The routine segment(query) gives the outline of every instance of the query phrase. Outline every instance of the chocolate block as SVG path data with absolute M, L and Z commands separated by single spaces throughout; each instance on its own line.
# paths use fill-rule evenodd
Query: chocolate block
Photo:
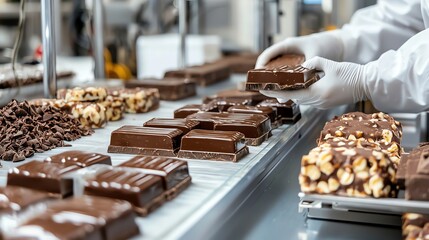
M 227 111 L 230 107 L 235 106 L 250 105 L 250 103 L 248 100 L 242 99 L 244 100 L 234 99 L 228 99 L 230 100 L 224 99 L 215 99 L 217 100 L 213 100 L 213 102 L 217 107 L 220 113 L 221 112 L 227 112 Z
M 173 78 L 186 78 L 194 80 L 201 86 L 205 86 L 213 84 L 229 78 L 230 74 L 230 69 L 226 63 L 218 62 L 209 63 L 199 66 L 195 66 L 180 70 L 170 71 L 166 72 L 164 76 L 166 78 L 172 77 Z
M 148 175 L 138 171 L 130 171 L 130 169 L 122 168 L 112 168 L 112 169 L 99 173 L 87 182 L 84 189 L 84 194 L 96 196 L 108 197 L 111 198 L 125 200 L 131 203 L 135 208 L 138 213 L 144 216 L 158 207 L 163 203 L 165 198 L 162 178 L 154 175 Z
M 261 107 L 271 107 L 277 110 L 278 119 L 284 124 L 288 124 L 295 123 L 301 118 L 301 115 L 299 105 L 290 100 L 284 103 L 279 103 L 277 99 L 268 99 L 266 100 L 261 102 L 256 106 Z
M 48 200 L 49 198 L 48 194 L 43 192 L 33 190 L 26 188 L 15 186 L 8 186 L 4 187 L 0 187 L 0 214 L 11 213 L 16 213 L 21 211 L 34 204 Z
M 250 91 L 263 90 L 291 90 L 298 89 L 307 88 L 321 78 L 323 75 L 322 73 L 314 69 L 310 69 L 300 66 L 284 66 L 279 68 L 271 69 L 258 69 L 250 70 L 247 75 L 246 90 Z
M 94 164 L 103 164 L 112 165 L 110 156 L 105 155 L 96 153 L 93 153 L 76 150 L 68 151 L 48 157 L 43 161 L 51 163 L 61 164 L 67 167 L 74 165 L 81 167 L 86 167 L 90 166 Z
M 288 66 L 292 67 L 301 65 L 305 60 L 305 56 L 301 55 L 287 54 L 289 55 L 282 55 L 275 58 L 268 62 L 264 68 L 267 69 L 272 70 Z
M 69 102 L 71 101 L 74 102 L 97 101 L 103 101 L 106 99 L 107 95 L 107 91 L 105 88 L 97 87 L 92 87 L 82 88 L 76 87 L 72 89 L 61 89 L 57 91 L 57 98 L 59 99 L 63 99 Z
M 257 59 L 259 55 L 257 54 L 247 53 L 243 53 L 245 54 L 242 54 L 227 56 L 219 60 L 219 62 L 223 62 L 227 64 L 229 66 L 232 73 L 246 73 L 250 70 L 253 69 L 256 63 Z
M 162 100 L 168 100 L 172 101 L 174 100 L 178 100 L 194 96 L 196 95 L 196 83 L 190 79 L 182 78 L 173 78 L 155 79 L 149 78 L 151 79 L 146 79 L 127 81 L 125 83 L 125 87 L 130 88 L 134 88 L 138 87 L 143 88 L 155 88 L 159 90 L 160 98 Z
M 397 194 L 396 177 L 395 179 L 396 169 L 394 163 L 387 154 L 379 151 L 362 148 L 337 148 L 317 147 L 311 150 L 309 154 L 302 157 L 299 181 L 302 192 L 309 193 L 326 194 L 356 197 L 373 197 L 377 198 L 388 197 L 395 197 Z
M 191 130 L 196 128 L 199 126 L 199 122 L 181 118 L 170 119 L 166 118 L 154 118 L 144 123 L 144 127 L 165 128 L 176 128 L 182 131 L 183 134 L 185 134 Z
M 429 199 L 429 186 L 428 188 L 429 180 L 428 168 L 429 160 L 429 145 L 424 145 L 412 151 L 406 160 L 407 167 L 406 171 L 405 184 L 405 195 L 406 199 L 415 200 L 420 200 L 424 201 Z
M 255 106 L 240 105 L 236 106 L 232 106 L 226 110 L 230 113 L 250 114 L 258 114 L 267 116 L 270 118 L 272 125 L 276 125 L 277 121 L 277 109 L 269 107 L 259 106 L 261 107 Z
M 7 181 L 7 186 L 19 186 L 41 191 L 50 193 L 54 196 L 65 197 L 73 193 L 73 182 L 71 178 L 64 178 L 63 175 L 82 168 L 76 165 L 66 166 L 62 164 L 58 164 L 36 161 L 32 161 L 9 170 Z
M 182 138 L 181 148 L 178 155 L 179 158 L 210 160 L 221 161 L 231 161 L 236 162 L 246 155 L 249 151 L 247 146 L 245 144 L 244 134 L 234 131 L 223 131 L 201 130 L 196 129 L 191 131 Z
M 137 156 L 119 165 L 121 167 L 126 167 L 137 168 L 146 174 L 159 176 L 162 177 L 166 197 L 169 200 L 173 199 L 178 193 L 182 192 L 185 188 L 189 186 L 191 182 L 191 178 L 189 174 L 188 165 L 186 161 L 179 160 L 170 158 L 158 157 L 141 156 Z
M 218 112 L 218 109 L 216 105 L 212 102 L 211 103 L 205 104 L 192 104 L 186 105 L 174 111 L 174 118 L 185 118 L 190 115 L 199 112 Z
M 174 157 L 180 146 L 180 139 L 183 133 L 179 129 L 173 128 L 156 128 L 133 126 L 124 126 L 112 132 L 110 144 L 108 148 L 108 153 L 122 153 L 157 156 L 170 156 Z
M 402 235 L 403 239 L 411 240 L 412 239 L 425 239 L 425 237 L 429 232 L 429 217 L 428 215 L 413 213 L 405 213 L 402 217 Z
M 151 111 L 156 109 L 159 107 L 159 103 L 160 97 L 158 89 L 152 88 L 142 89 L 144 88 L 132 88 L 134 89 L 129 88 L 125 89 L 121 88 L 112 88 L 107 90 L 109 96 L 122 98 L 125 104 L 125 111 L 128 113 L 143 113 Z
M 218 92 L 214 95 L 205 97 L 203 100 L 203 103 L 209 103 L 213 101 L 214 100 L 223 100 L 242 101 L 246 101 L 251 105 L 253 106 L 257 104 L 262 101 L 266 100 L 268 97 L 265 96 L 258 92 L 241 91 L 239 90 L 232 89 L 230 90 L 225 90 Z

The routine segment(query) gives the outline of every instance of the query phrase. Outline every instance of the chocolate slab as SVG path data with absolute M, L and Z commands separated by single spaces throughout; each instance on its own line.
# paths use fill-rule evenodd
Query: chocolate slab
M 108 148 L 108 153 L 122 153 L 157 156 L 175 156 L 176 153 L 180 146 L 180 139 L 183 133 L 179 129 L 173 128 L 157 128 L 133 126 L 124 126 L 112 132 L 110 144 Z
M 200 112 L 188 116 L 187 119 L 195 120 L 200 122 L 200 128 L 208 130 L 233 131 L 238 131 L 244 134 L 246 139 L 246 144 L 254 146 L 259 145 L 269 137 L 271 133 L 271 124 L 270 119 L 266 116 L 255 114 L 224 113 Z
M 314 83 L 320 79 L 324 74 L 314 69 L 310 69 L 300 66 L 286 66 L 281 68 L 269 69 L 258 69 L 250 70 L 247 75 L 246 90 L 250 91 L 269 90 L 293 90 L 298 89 L 307 88 Z
M 249 104 L 253 106 L 257 104 L 262 101 L 266 100 L 268 97 L 258 92 L 240 91 L 241 90 L 231 89 L 230 90 L 226 90 L 220 91 L 215 94 L 210 96 L 206 96 L 203 100 L 203 103 L 208 103 L 213 101 L 214 100 L 228 100 L 245 101 L 249 102 Z
M 178 155 L 179 158 L 198 159 L 204 160 L 227 161 L 231 161 L 236 162 L 246 155 L 249 151 L 247 146 L 245 144 L 244 134 L 234 131 L 224 131 L 202 130 L 197 129 L 191 131 L 182 138 L 181 148 Z
M 268 62 L 264 68 L 267 69 L 272 70 L 288 66 L 292 67 L 301 65 L 305 61 L 305 57 L 304 55 L 300 55 L 289 54 L 285 55 L 282 55 L 275 58 Z
M 410 153 L 406 161 L 407 167 L 406 165 L 405 188 L 405 195 L 406 199 L 415 200 L 420 200 L 425 201 L 429 200 L 429 176 L 427 166 L 429 159 L 429 145 L 421 145 Z
M 227 111 L 230 107 L 235 106 L 250 105 L 250 103 L 248 100 L 242 99 L 244 100 L 236 99 L 217 99 L 212 101 L 214 102 L 212 103 L 216 104 L 217 108 L 218 108 L 219 112 L 227 112 Z
M 176 118 L 172 119 L 166 118 L 154 118 L 144 123 L 144 127 L 165 128 L 176 128 L 182 131 L 183 134 L 185 134 L 191 130 L 199 127 L 199 123 L 200 122 L 182 118 Z
M 277 99 L 266 99 L 258 104 L 257 106 L 260 107 L 271 107 L 277 110 L 277 118 L 284 124 L 288 124 L 295 123 L 301 118 L 301 114 L 300 110 L 299 105 L 290 100 L 284 103 L 280 103 Z
M 64 178 L 63 175 L 82 168 L 76 165 L 65 166 L 62 164 L 50 163 L 38 161 L 31 161 L 20 166 L 10 169 L 8 174 L 7 181 L 7 186 L 19 186 L 50 193 L 56 196 L 65 197 L 73 193 L 73 180 L 70 178 Z
M 166 197 L 169 200 L 173 199 L 176 196 L 188 186 L 189 186 L 191 182 L 191 178 L 189 174 L 188 165 L 186 161 L 179 160 L 171 158 L 160 157 L 142 156 L 137 156 L 119 165 L 121 167 L 127 167 L 136 168 L 140 170 L 145 174 L 154 175 L 162 177 Z
M 227 112 L 232 113 L 251 114 L 258 114 L 267 116 L 270 118 L 272 125 L 276 124 L 277 122 L 277 109 L 270 107 L 260 106 L 258 106 L 236 105 L 238 106 L 232 106 L 228 108 Z
M 259 55 L 258 54 L 248 53 L 243 53 L 241 54 L 227 56 L 219 60 L 219 62 L 224 62 L 229 66 L 232 73 L 246 73 L 250 70 L 253 69 L 256 63 L 257 59 Z
M 183 99 L 197 95 L 196 94 L 196 83 L 190 79 L 182 78 L 170 78 L 158 79 L 148 78 L 150 79 L 133 80 L 125 82 L 125 88 L 134 88 L 138 87 L 143 88 L 155 88 L 159 90 L 160 98 L 162 100 L 167 100 L 171 101 Z
M 192 104 L 186 105 L 174 111 L 174 118 L 185 118 L 190 115 L 199 112 L 218 112 L 218 109 L 216 105 L 212 101 L 211 103 L 205 104 Z
M 89 195 L 106 197 L 128 201 L 133 205 L 138 213 L 144 216 L 158 207 L 163 203 L 165 198 L 162 178 L 154 175 L 148 175 L 138 171 L 131 171 L 125 168 L 112 168 L 112 169 L 99 173 L 87 182 L 84 189 L 84 194 Z
M 195 66 L 180 70 L 169 71 L 165 73 L 164 77 L 166 78 L 170 77 L 175 78 L 186 78 L 191 79 L 196 81 L 199 85 L 204 86 L 210 85 L 224 80 L 230 77 L 230 70 L 228 64 L 220 62 L 215 62 L 213 63 L 209 63 L 199 66 Z
M 110 156 L 97 153 L 94 153 L 76 150 L 73 150 L 64 152 L 49 157 L 44 160 L 46 162 L 53 163 L 62 164 L 67 167 L 73 165 L 81 167 L 86 167 L 90 166 L 94 164 L 103 164 L 112 165 Z
M 47 193 L 33 190 L 31 189 L 15 186 L 8 186 L 4 187 L 0 187 L 0 214 L 9 213 L 16 213 L 21 211 L 25 209 L 30 206 L 40 202 L 46 201 L 49 199 L 49 195 Z

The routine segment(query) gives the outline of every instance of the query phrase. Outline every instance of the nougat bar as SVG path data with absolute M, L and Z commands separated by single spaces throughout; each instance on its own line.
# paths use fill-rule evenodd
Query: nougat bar
M 284 103 L 280 103 L 277 99 L 267 99 L 256 105 L 259 107 L 271 107 L 277 110 L 277 117 L 281 123 L 286 124 L 296 123 L 301 117 L 301 113 L 300 110 L 299 105 L 290 100 Z
M 191 131 L 182 138 L 182 142 L 180 150 L 178 154 L 179 158 L 195 159 L 208 160 L 237 162 L 249 152 L 248 148 L 245 143 L 244 134 L 236 131 L 223 131 L 203 130 L 197 129 Z
M 199 123 L 200 122 L 182 118 L 176 118 L 172 119 L 166 118 L 154 118 L 142 124 L 144 127 L 165 128 L 176 128 L 181 130 L 183 134 L 187 133 L 191 130 L 197 128 L 199 125 Z
M 170 77 L 175 78 L 187 78 L 196 81 L 199 85 L 203 86 L 207 86 L 224 80 L 230 77 L 230 70 L 228 64 L 220 62 L 214 62 L 212 63 L 207 63 L 203 65 L 190 67 L 183 69 L 179 70 L 167 71 L 164 76 L 166 78 Z
M 66 100 L 68 102 L 72 101 L 73 102 L 97 101 L 104 101 L 107 96 L 107 92 L 106 88 L 98 87 L 90 87 L 84 88 L 76 87 L 72 89 L 59 89 L 57 92 L 57 98 Z
M 138 213 L 144 216 L 161 205 L 165 199 L 162 178 L 158 176 L 145 174 L 139 171 L 130 171 L 130 169 L 122 168 L 112 168 L 101 172 L 85 183 L 84 194 L 88 195 L 105 197 L 123 200 L 130 202 L 135 208 Z
M 191 177 L 189 174 L 188 165 L 186 161 L 179 160 L 171 158 L 160 157 L 146 156 L 137 156 L 119 165 L 121 167 L 127 167 L 136 168 L 140 170 L 145 174 L 154 175 L 162 177 L 166 197 L 169 200 L 173 199 L 178 193 L 182 192 L 185 188 L 189 186 L 191 182 Z
M 146 79 L 127 81 L 125 83 L 125 88 L 137 88 L 135 87 L 144 88 L 155 88 L 159 90 L 160 98 L 162 100 L 166 100 L 171 101 L 183 99 L 190 97 L 195 96 L 197 92 L 196 89 L 196 82 L 189 79 L 183 78 L 173 78 L 155 79 L 149 78 L 151 79 Z
M 50 163 L 61 164 L 67 167 L 73 165 L 81 167 L 87 167 L 96 164 L 101 164 L 112 165 L 111 158 L 107 155 L 76 150 L 67 151 L 48 157 L 43 161 Z
M 113 88 L 108 90 L 108 94 L 113 97 L 117 97 L 122 98 L 125 104 L 125 111 L 128 113 L 143 113 L 151 111 L 157 109 L 159 106 L 160 97 L 158 89 L 152 88 Z
M 108 153 L 121 153 L 145 155 L 158 156 L 165 156 L 174 157 L 180 146 L 180 139 L 183 133 L 178 128 L 157 128 L 134 126 L 124 126 L 112 132 L 111 137 L 110 144 L 108 148 Z
M 390 197 L 395 197 L 397 194 L 396 177 L 396 171 L 394 163 L 387 154 L 380 151 L 362 148 L 342 148 L 316 147 L 310 151 L 308 155 L 303 155 L 301 163 L 301 169 L 299 177 L 299 181 L 302 192 L 313 194 L 326 194 L 356 197 L 373 197 L 377 198 Z
M 211 103 L 205 104 L 189 104 L 182 107 L 174 111 L 174 118 L 185 118 L 190 115 L 199 112 L 218 112 L 218 109 L 216 105 L 212 101 Z

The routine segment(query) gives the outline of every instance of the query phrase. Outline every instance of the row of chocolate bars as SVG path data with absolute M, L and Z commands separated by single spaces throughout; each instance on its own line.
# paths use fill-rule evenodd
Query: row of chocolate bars
M 355 197 L 396 198 L 400 189 L 405 189 L 405 199 L 410 200 L 418 200 L 429 201 L 427 176 L 429 172 L 427 168 L 429 161 L 429 144 L 423 143 L 408 154 L 401 149 L 402 127 L 400 123 L 387 114 L 382 113 L 366 114 L 358 112 L 351 112 L 335 118 L 325 124 L 318 140 L 318 146 L 302 157 L 299 179 L 301 191 L 310 194 L 325 194 Z M 424 239 L 429 229 L 429 216 L 413 213 L 405 213 L 403 217 L 403 234 L 405 239 Z
M 49 236 L 55 236 L 59 239 L 126 239 L 140 233 L 135 221 L 136 214 L 144 216 L 174 197 L 190 185 L 191 181 L 187 162 L 175 159 L 159 157 L 136 156 L 118 166 L 112 167 L 110 156 L 79 151 L 69 151 L 49 157 L 42 161 L 32 161 L 18 167 L 9 170 L 7 181 L 7 186 L 0 189 L 0 229 L 4 239 L 23 239 L 23 237 L 31 237 L 39 239 L 45 239 Z

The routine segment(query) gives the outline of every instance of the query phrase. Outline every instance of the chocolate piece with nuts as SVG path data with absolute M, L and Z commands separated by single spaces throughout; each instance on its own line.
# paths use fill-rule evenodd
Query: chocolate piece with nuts
M 125 104 L 125 111 L 128 113 L 143 113 L 151 111 L 157 109 L 159 106 L 160 97 L 158 89 L 152 88 L 145 89 L 141 88 L 136 88 L 132 89 L 130 88 L 128 89 L 109 89 L 108 94 L 109 92 L 109 96 L 122 98 Z
M 97 87 L 90 87 L 84 88 L 76 87 L 72 89 L 61 89 L 57 91 L 57 98 L 59 99 L 63 99 L 69 102 L 70 101 L 74 102 L 95 101 L 103 101 L 106 99 L 107 95 L 107 91 L 105 88 Z
M 429 216 L 427 215 L 420 214 L 414 213 L 405 213 L 402 217 L 402 235 L 403 239 L 411 240 L 412 239 L 425 239 L 425 237 L 429 232 Z

